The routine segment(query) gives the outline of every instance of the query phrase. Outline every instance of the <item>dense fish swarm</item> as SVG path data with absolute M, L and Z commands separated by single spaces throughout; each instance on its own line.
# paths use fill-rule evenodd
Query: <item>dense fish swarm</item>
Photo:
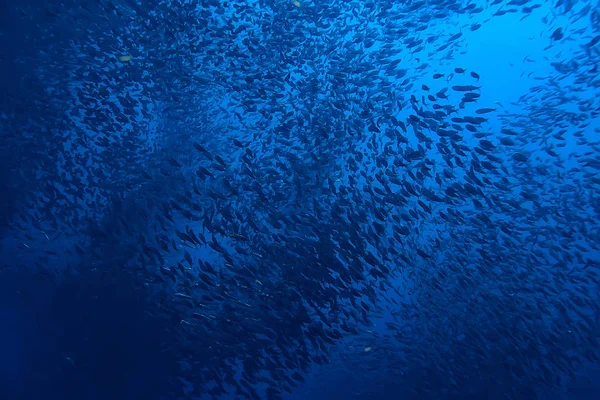
M 3 93 L 0 120 L 3 205 L 0 216 L 3 259 L 0 270 L 12 276 L 27 272 L 62 289 L 56 304 L 71 310 L 55 322 L 68 338 L 56 345 L 62 361 L 39 367 L 39 374 L 68 379 L 43 379 L 14 393 L 15 398 L 30 399 L 68 384 L 62 398 L 284 399 L 306 390 L 306 398 L 320 398 L 305 380 L 317 371 L 353 377 L 344 399 L 526 399 L 567 385 L 582 367 L 600 362 L 600 105 L 600 3 L 596 0 L 397 1 L 257 1 L 67 0 L 42 6 L 27 1 L 5 6 L 4 17 L 24 41 L 3 55 L 2 66 L 11 66 L 14 80 Z M 517 29 L 535 19 L 544 50 L 525 58 L 515 101 L 495 101 L 486 86 L 517 85 L 455 61 L 469 55 L 470 40 L 489 25 L 510 17 Z M 134 365 L 115 360 L 113 368 L 127 372 L 160 361 L 162 369 L 142 379 L 147 392 L 132 392 L 126 377 L 97 367 L 112 348 L 131 352 L 131 343 L 156 351 Z M 73 299 L 93 299 L 79 312 Z M 121 337 L 119 325 L 136 327 Z M 97 325 L 81 327 L 91 317 Z M 90 342 L 107 346 L 90 350 Z

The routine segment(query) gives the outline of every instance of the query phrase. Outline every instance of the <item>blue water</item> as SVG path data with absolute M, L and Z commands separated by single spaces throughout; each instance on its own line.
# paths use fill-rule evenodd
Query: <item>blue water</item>
M 320 1 L 64 1 L 60 3 L 6 0 L 0 10 L 0 399 L 525 399 L 595 399 L 600 397 L 600 223 L 600 3 L 596 0 L 402 1 L 398 2 Z

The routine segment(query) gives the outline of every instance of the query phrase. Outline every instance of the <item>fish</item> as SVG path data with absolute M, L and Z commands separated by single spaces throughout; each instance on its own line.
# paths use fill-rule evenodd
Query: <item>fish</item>
M 599 204 L 598 76 L 600 15 L 592 3 L 558 0 L 543 14 L 540 5 L 524 0 L 479 2 L 423 1 L 382 3 L 312 2 L 148 2 L 105 0 L 37 9 L 24 3 L 5 6 L 17 29 L 5 28 L 13 47 L 32 51 L 6 51 L 20 68 L 4 70 L 0 188 L 5 195 L 0 213 L 3 257 L 0 282 L 9 301 L 30 306 L 37 347 L 56 350 L 31 353 L 34 364 L 57 366 L 45 381 L 31 374 L 19 381 L 22 396 L 123 398 L 212 398 L 277 399 L 292 397 L 382 398 L 381 388 L 392 388 L 398 398 L 555 398 L 586 366 L 600 361 L 597 340 L 599 240 L 595 223 Z M 478 59 L 498 56 L 496 46 L 474 46 L 480 31 L 504 41 L 508 34 L 497 28 L 511 19 L 514 31 L 536 30 L 530 37 L 543 43 L 535 57 L 506 53 L 496 68 L 483 71 Z M 98 376 L 95 364 L 112 366 L 99 385 L 88 385 Z M 320 379 L 311 379 L 317 365 Z
M 485 114 L 496 111 L 496 109 L 494 108 L 483 108 L 475 110 L 476 114 Z
M 480 89 L 481 88 L 480 86 L 466 85 L 454 85 L 456 86 L 452 86 L 452 88 L 454 91 L 463 92 L 469 92 Z

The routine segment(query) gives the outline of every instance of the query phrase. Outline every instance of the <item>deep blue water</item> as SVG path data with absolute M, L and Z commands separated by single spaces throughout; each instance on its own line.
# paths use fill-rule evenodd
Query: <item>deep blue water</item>
M 370 399 L 595 399 L 600 397 L 600 72 L 600 3 L 596 0 L 396 1 L 118 1 L 47 3 L 29 0 L 2 2 L 0 12 L 0 399 Z

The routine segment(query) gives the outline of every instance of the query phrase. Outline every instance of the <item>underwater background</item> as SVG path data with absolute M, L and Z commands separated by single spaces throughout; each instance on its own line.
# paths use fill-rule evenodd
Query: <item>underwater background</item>
M 0 7 L 0 399 L 142 399 L 146 400 L 263 399 L 600 399 L 600 2 L 596 0 L 391 1 L 291 0 L 217 1 L 110 0 L 80 1 L 3 0 Z

